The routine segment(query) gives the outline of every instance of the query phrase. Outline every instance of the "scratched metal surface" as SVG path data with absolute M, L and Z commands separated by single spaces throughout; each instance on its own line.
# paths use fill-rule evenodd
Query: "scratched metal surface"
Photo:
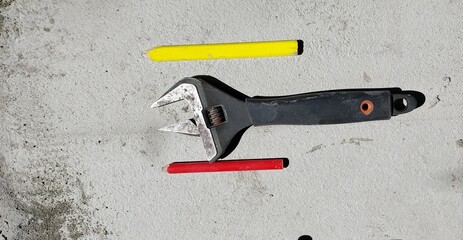
M 174 1 L 118 0 L 114 1 L 0 0 L 0 239 L 295 239 L 304 234 L 317 239 L 463 239 L 463 234 L 463 86 L 463 10 L 462 1 L 290 1 Z M 156 131 L 162 126 L 192 118 L 184 102 L 158 109 L 149 109 L 152 103 L 181 78 L 200 74 L 212 75 L 248 95 L 280 95 L 340 88 L 394 87 L 422 91 L 428 99 L 423 107 L 411 113 L 383 121 L 334 126 L 278 126 L 249 128 L 230 158 L 289 157 L 289 167 L 283 171 L 205 174 L 169 176 L 161 171 L 161 167 L 173 161 L 204 159 L 205 154 L 200 138 Z M 160 63 L 150 62 L 142 56 L 142 52 L 156 45 L 268 40 L 303 39 L 305 44 L 304 53 L 297 57 Z

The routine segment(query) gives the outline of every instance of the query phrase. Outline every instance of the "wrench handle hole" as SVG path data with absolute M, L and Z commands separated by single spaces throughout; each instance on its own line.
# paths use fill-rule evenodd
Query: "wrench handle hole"
M 405 111 L 408 107 L 408 103 L 406 99 L 402 98 L 398 99 L 397 98 L 394 102 L 394 108 L 398 111 Z

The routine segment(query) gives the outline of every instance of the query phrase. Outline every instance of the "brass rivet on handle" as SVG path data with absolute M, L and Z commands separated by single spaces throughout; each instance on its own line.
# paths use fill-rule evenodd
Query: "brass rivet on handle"
M 373 105 L 372 101 L 368 100 L 365 100 L 361 102 L 360 106 L 360 110 L 364 115 L 368 115 L 372 112 L 374 108 L 374 103 Z

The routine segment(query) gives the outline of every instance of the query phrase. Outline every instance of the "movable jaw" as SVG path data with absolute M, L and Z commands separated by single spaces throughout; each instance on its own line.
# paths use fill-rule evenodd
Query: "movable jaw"
M 206 153 L 207 159 L 212 162 L 222 157 L 224 157 L 236 147 L 238 141 L 233 141 L 237 135 L 240 137 L 240 131 L 244 128 L 250 127 L 251 123 L 246 113 L 245 120 L 241 119 L 242 114 L 245 109 L 244 102 L 236 97 L 232 96 L 227 93 L 208 83 L 208 81 L 196 77 L 194 78 L 185 78 L 176 84 L 166 93 L 151 106 L 152 108 L 164 106 L 182 100 L 186 100 L 193 112 L 194 118 L 178 123 L 166 126 L 158 130 L 172 132 L 201 137 Z

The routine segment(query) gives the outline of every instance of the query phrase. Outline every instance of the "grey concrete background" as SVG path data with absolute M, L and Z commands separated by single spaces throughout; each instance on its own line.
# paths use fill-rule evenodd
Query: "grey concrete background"
M 205 1 L 174 1 L 118 0 L 112 1 L 0 0 L 0 239 L 152 239 L 296 239 L 305 233 L 316 239 L 463 239 L 463 84 L 463 2 L 458 0 L 442 1 Z M 157 132 L 158 127 L 189 117 L 180 109 L 186 105 L 181 103 L 158 110 L 148 108 L 154 100 L 182 77 L 208 73 L 249 95 L 280 95 L 340 88 L 397 87 L 422 91 L 428 97 L 425 105 L 414 112 L 384 121 L 332 126 L 282 126 L 250 128 L 230 158 L 289 157 L 290 167 L 282 171 L 206 174 L 171 176 L 162 172 L 161 167 L 173 161 L 204 159 L 204 152 L 200 140 L 193 137 Z M 159 63 L 150 62 L 141 55 L 144 51 L 158 45 L 268 40 L 301 39 L 305 41 L 305 52 L 299 57 Z

